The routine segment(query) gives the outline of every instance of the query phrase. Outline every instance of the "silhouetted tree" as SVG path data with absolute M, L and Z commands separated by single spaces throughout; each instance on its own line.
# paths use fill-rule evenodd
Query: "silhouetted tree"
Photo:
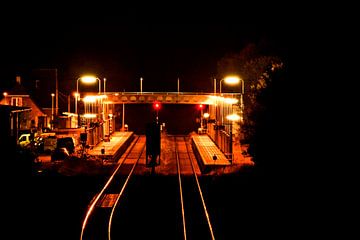
M 248 143 L 253 137 L 257 117 L 255 117 L 261 110 L 264 106 L 262 101 L 259 101 L 258 96 L 270 85 L 273 78 L 269 76 L 283 67 L 283 62 L 278 56 L 269 56 L 261 55 L 261 52 L 255 44 L 249 44 L 239 53 L 234 53 L 224 56 L 218 63 L 218 74 L 220 78 L 230 74 L 238 74 L 244 81 L 244 107 L 245 105 L 244 114 L 244 123 L 241 130 L 244 135 L 243 143 Z M 240 92 L 239 89 L 235 89 L 234 92 Z
M 254 108 L 249 113 L 248 118 L 248 122 L 252 124 L 247 127 L 251 128 L 251 134 L 247 135 L 247 140 L 249 143 L 249 153 L 253 156 L 256 163 L 259 164 L 263 164 L 263 160 L 277 156 L 274 151 L 278 151 L 278 154 L 281 154 L 282 141 L 287 141 L 287 139 L 279 139 L 282 129 L 278 127 L 281 126 L 280 116 L 286 112 L 284 105 L 287 100 L 284 96 L 283 92 L 286 91 L 283 87 L 285 81 L 287 80 L 285 76 L 286 69 L 283 68 L 276 70 L 269 69 L 264 76 L 264 81 L 266 82 L 266 86 L 256 93 L 254 97 Z

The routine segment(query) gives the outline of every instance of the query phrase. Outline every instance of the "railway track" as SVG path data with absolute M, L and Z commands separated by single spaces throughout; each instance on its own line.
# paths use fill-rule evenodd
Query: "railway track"
M 142 239 L 146 238 L 155 239 L 215 239 L 209 215 L 206 206 L 205 201 L 194 165 L 195 160 L 192 155 L 188 136 L 168 136 L 171 151 L 168 155 L 176 162 L 177 170 L 177 175 L 164 176 L 158 175 L 153 176 L 133 175 L 134 171 L 141 159 L 145 158 L 145 151 L 146 141 L 145 136 L 137 136 L 129 149 L 119 161 L 119 165 L 99 193 L 95 195 L 89 206 L 82 225 L 80 239 Z M 189 176 L 189 168 L 193 174 Z
M 134 170 L 140 159 L 144 155 L 145 145 L 145 136 L 137 136 L 130 148 L 122 159 L 120 159 L 120 163 L 102 189 L 93 199 L 89 206 L 83 222 L 80 237 L 81 240 L 90 239 L 111 239 L 112 219 L 117 205 L 125 190 Z M 130 168 L 123 165 L 127 161 L 133 162 Z M 122 173 L 120 175 L 120 169 Z
M 174 136 L 174 139 L 177 167 L 179 187 L 179 193 L 181 201 L 182 222 L 184 239 L 215 239 L 213 230 L 203 194 L 198 177 L 195 171 L 194 160 L 190 152 L 189 141 L 185 136 L 179 137 Z M 182 174 L 183 170 L 188 168 L 191 167 L 193 174 L 190 176 Z

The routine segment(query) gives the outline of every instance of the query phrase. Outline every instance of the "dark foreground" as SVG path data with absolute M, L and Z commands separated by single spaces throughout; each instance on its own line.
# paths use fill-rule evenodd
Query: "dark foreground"
M 294 207 L 289 204 L 289 196 L 277 180 L 266 175 L 249 171 L 230 176 L 216 176 L 200 178 L 216 239 L 257 239 L 265 233 L 267 237 L 284 237 L 292 225 L 291 221 Z M 7 223 L 12 239 L 21 239 L 25 231 L 28 239 L 79 239 L 82 221 L 88 204 L 93 196 L 102 186 L 107 177 L 89 177 L 33 176 L 21 182 L 16 183 L 17 189 L 12 188 L 8 201 L 8 205 L 2 205 L 9 208 Z M 133 215 L 125 211 L 128 221 L 123 221 L 126 230 L 122 233 L 117 232 L 115 239 L 143 239 L 147 237 L 151 239 L 181 239 L 182 236 L 178 234 L 181 229 L 181 223 L 177 226 L 172 226 L 178 217 L 162 211 L 178 207 L 169 201 L 169 194 L 176 198 L 178 190 L 173 177 L 159 176 L 138 176 L 129 183 L 129 187 L 133 187 L 129 192 L 131 201 L 122 201 L 124 209 L 134 209 L 141 205 L 142 210 L 137 212 Z M 151 208 L 156 207 L 159 214 L 147 216 L 147 208 Z M 136 230 L 136 237 L 128 236 L 132 230 Z M 145 181 L 149 187 L 143 188 L 140 183 Z M 177 188 L 167 190 L 164 186 Z M 166 216 L 159 220 L 157 216 Z M 135 189 L 141 189 L 141 193 Z M 143 224 L 149 221 L 149 225 Z

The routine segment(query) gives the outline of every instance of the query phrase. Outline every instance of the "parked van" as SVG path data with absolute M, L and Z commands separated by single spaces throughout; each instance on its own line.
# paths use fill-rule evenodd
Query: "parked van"
M 23 134 L 19 137 L 18 142 L 18 143 L 21 147 L 25 147 L 31 143 L 30 136 L 30 134 Z
M 66 148 L 69 154 L 70 154 L 74 153 L 75 149 L 75 139 L 72 137 L 62 137 L 64 138 L 59 138 L 57 139 L 56 148 Z
M 56 147 L 54 151 L 52 151 L 51 156 L 51 161 L 62 160 L 63 160 L 75 152 L 75 139 L 72 137 L 64 137 L 62 138 L 58 138 L 56 143 Z

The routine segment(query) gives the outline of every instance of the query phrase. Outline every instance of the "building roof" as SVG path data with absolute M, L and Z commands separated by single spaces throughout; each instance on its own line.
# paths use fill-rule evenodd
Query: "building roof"
M 25 87 L 18 83 L 16 83 L 14 87 L 7 92 L 8 94 L 8 96 L 19 95 L 29 95 L 26 89 L 25 88 Z

